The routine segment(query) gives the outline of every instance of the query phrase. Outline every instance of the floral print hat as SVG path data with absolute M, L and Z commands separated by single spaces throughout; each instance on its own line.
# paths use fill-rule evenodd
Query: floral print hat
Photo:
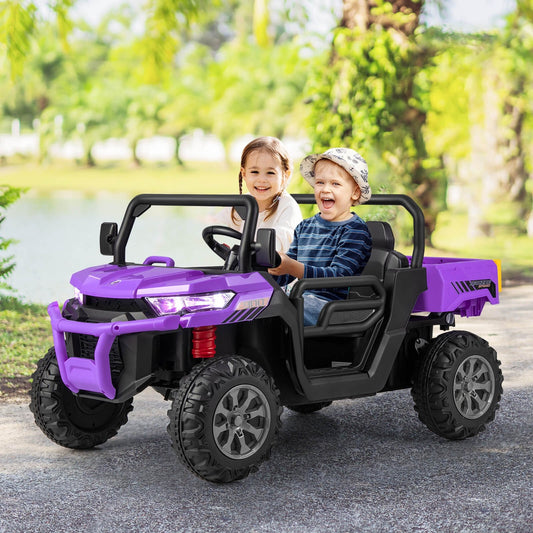
M 314 187 L 315 177 L 314 167 L 317 162 L 322 159 L 327 159 L 337 164 L 346 170 L 353 178 L 359 187 L 361 192 L 360 198 L 355 205 L 362 204 L 368 201 L 371 197 L 371 189 L 368 180 L 368 167 L 366 161 L 360 154 L 353 150 L 348 148 L 332 148 L 321 154 L 315 154 L 307 156 L 302 162 L 300 166 L 301 173 L 308 183 Z

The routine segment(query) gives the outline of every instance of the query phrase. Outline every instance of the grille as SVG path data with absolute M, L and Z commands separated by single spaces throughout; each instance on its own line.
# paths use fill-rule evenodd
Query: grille
M 151 314 L 151 309 L 145 301 L 140 299 L 119 299 L 99 297 L 85 295 L 85 306 L 103 310 L 122 312 L 120 313 L 129 312 L 143 312 Z
M 93 336 L 87 335 L 78 335 L 79 348 L 77 356 L 78 357 L 90 359 L 94 359 L 94 352 L 96 348 L 97 338 Z
M 67 343 L 67 349 L 69 357 L 76 357 L 94 360 L 94 354 L 98 338 L 94 336 L 81 334 L 68 334 Z M 119 343 L 116 337 L 110 349 L 109 357 L 112 382 L 113 386 L 117 387 L 118 381 L 124 366 L 120 351 Z

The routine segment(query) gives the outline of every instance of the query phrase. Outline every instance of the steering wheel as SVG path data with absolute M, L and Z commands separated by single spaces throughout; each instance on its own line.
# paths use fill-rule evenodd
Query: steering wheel
M 240 245 L 235 245 L 230 248 L 230 247 L 217 241 L 214 237 L 214 235 L 221 235 L 241 240 L 242 236 L 241 232 L 225 226 L 214 225 L 206 227 L 202 232 L 202 237 L 211 250 L 212 250 L 225 261 L 224 268 L 227 270 L 232 270 L 238 268 L 238 260 Z

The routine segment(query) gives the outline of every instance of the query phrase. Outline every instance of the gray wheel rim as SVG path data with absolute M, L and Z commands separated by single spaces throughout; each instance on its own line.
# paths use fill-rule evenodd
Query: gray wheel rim
M 454 382 L 454 401 L 457 408 L 461 415 L 468 419 L 476 419 L 484 415 L 489 409 L 493 400 L 495 391 L 495 378 L 493 369 L 485 357 L 474 355 L 467 358 L 461 363 L 456 372 Z
M 233 459 L 244 459 L 256 453 L 262 445 L 267 437 L 271 424 L 271 418 L 269 406 L 267 399 L 263 392 L 253 385 L 243 384 L 232 388 L 221 398 L 216 407 L 213 419 L 213 433 L 216 445 L 223 454 Z

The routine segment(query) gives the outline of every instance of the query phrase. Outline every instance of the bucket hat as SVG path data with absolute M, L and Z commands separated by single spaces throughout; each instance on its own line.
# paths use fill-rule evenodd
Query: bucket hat
M 353 178 L 359 187 L 361 192 L 360 198 L 354 205 L 362 204 L 368 201 L 371 196 L 371 188 L 368 182 L 368 167 L 364 158 L 357 152 L 348 148 L 331 148 L 323 153 L 309 155 L 301 162 L 300 169 L 301 173 L 308 183 L 314 187 L 315 181 L 315 173 L 314 169 L 317 162 L 322 159 L 327 159 L 337 164 L 347 171 Z

